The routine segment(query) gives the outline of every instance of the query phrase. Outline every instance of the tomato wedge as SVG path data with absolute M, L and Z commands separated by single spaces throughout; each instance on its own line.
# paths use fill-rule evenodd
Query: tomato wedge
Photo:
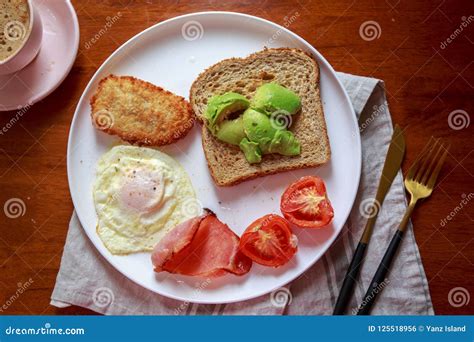
M 245 231 L 241 238 L 239 247 L 241 252 L 255 262 L 267 266 L 278 267 L 287 263 L 297 251 L 297 238 L 292 232 L 288 222 L 282 217 L 274 214 L 270 214 L 262 217 L 253 222 Z
M 334 216 L 334 212 L 326 192 L 326 188 L 323 180 L 315 176 L 306 176 L 293 183 L 286 189 L 281 198 L 280 208 L 285 218 L 290 222 L 302 228 L 320 228 L 329 224 L 332 220 Z

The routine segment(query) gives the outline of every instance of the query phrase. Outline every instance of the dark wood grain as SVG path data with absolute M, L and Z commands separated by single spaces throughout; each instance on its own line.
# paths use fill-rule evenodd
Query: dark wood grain
M 460 25 L 464 17 L 474 14 L 474 3 L 469 0 L 443 1 L 400 1 L 396 0 L 378 1 L 305 0 L 261 1 L 246 0 L 224 1 L 83 1 L 75 0 L 81 31 L 81 45 L 74 67 L 64 82 L 53 94 L 31 108 L 6 134 L 0 135 L 0 202 L 2 206 L 9 198 L 22 198 L 26 204 L 25 216 L 11 220 L 0 213 L 0 304 L 7 303 L 17 290 L 19 282 L 23 284 L 31 278 L 34 283 L 2 312 L 9 314 L 88 314 L 93 312 L 80 308 L 57 309 L 49 305 L 73 206 L 69 194 L 66 171 L 66 149 L 69 128 L 75 106 L 89 79 L 104 60 L 119 46 L 135 34 L 158 22 L 181 14 L 209 10 L 221 10 L 241 12 L 259 16 L 280 24 L 289 23 L 292 16 L 298 17 L 287 26 L 318 49 L 338 71 L 384 79 L 393 120 L 405 128 L 408 152 L 402 168 L 405 172 L 430 135 L 442 137 L 452 146 L 435 193 L 417 208 L 413 218 L 416 236 L 427 275 L 436 314 L 474 314 L 474 298 L 466 305 L 458 307 L 449 304 L 448 295 L 453 288 L 463 287 L 474 297 L 474 222 L 473 204 L 469 203 L 457 211 L 463 196 L 472 197 L 474 181 L 473 124 L 457 131 L 449 126 L 448 115 L 456 110 L 464 110 L 470 120 L 474 114 L 474 64 L 474 22 L 469 23 L 444 49 L 440 46 Z M 380 26 L 380 37 L 371 41 L 362 40 L 359 30 L 362 23 L 375 20 Z M 84 46 L 118 10 L 122 13 L 121 19 L 89 49 Z M 15 112 L 0 113 L 0 127 L 5 126 Z M 442 220 L 456 210 L 453 219 L 443 225 Z

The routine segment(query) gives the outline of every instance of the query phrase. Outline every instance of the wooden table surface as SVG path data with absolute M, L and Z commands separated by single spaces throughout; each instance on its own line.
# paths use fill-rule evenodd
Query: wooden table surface
M 115 49 L 135 34 L 158 22 L 179 15 L 198 11 L 221 10 L 246 13 L 264 18 L 286 26 L 315 46 L 338 71 L 384 79 L 393 121 L 406 128 L 407 152 L 403 167 L 405 172 L 431 135 L 441 137 L 451 144 L 450 153 L 433 196 L 418 207 L 413 217 L 416 237 L 425 269 L 436 314 L 474 314 L 474 299 L 467 301 L 474 292 L 474 214 L 472 202 L 474 178 L 473 126 L 469 121 L 474 114 L 474 16 L 474 4 L 471 0 L 437 1 L 362 0 L 358 1 L 325 0 L 313 1 L 305 0 L 263 1 L 243 0 L 146 1 L 120 0 L 100 1 L 72 0 L 79 18 L 81 39 L 78 56 L 70 73 L 61 86 L 51 95 L 31 108 L 5 133 L 0 135 L 0 206 L 13 198 L 20 198 L 25 204 L 24 215 L 13 219 L 0 212 L 0 306 L 8 302 L 3 314 L 87 314 L 93 312 L 77 307 L 59 309 L 48 305 L 60 263 L 69 221 L 73 208 L 69 193 L 66 170 L 66 151 L 69 128 L 76 104 L 89 80 L 100 65 Z M 123 16 L 88 50 L 85 45 L 119 11 Z M 31 278 L 34 283 L 14 301 L 9 300 L 19 287 Z M 373 37 L 359 33 L 362 26 L 373 24 L 377 34 Z M 6 112 L 0 114 L 0 127 L 4 127 L 16 113 Z M 451 291 L 467 294 L 465 303 L 458 303 Z M 445 40 L 452 35 L 451 43 Z

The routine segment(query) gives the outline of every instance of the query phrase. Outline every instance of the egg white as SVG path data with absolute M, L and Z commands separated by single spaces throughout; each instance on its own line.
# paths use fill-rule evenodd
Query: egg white
M 93 197 L 98 218 L 97 233 L 108 250 L 113 254 L 126 254 L 151 251 L 156 243 L 168 232 L 178 224 L 192 217 L 200 214 L 201 209 L 190 180 L 186 172 L 180 164 L 171 157 L 155 149 L 123 145 L 114 147 L 102 156 L 97 165 L 97 176 L 93 188 Z M 142 183 L 152 186 L 155 179 L 160 180 L 160 184 L 164 184 L 164 190 L 156 195 L 149 211 L 140 211 L 123 204 L 124 191 L 123 189 L 128 179 L 135 177 L 141 178 L 144 173 L 149 179 Z

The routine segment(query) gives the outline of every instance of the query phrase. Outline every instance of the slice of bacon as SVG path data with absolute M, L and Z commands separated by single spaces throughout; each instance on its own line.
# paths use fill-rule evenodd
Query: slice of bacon
M 191 219 L 178 225 L 166 235 L 154 248 L 152 255 L 152 261 L 155 272 L 166 272 L 193 276 L 216 277 L 230 273 L 241 275 L 248 273 L 251 267 L 252 261 L 238 250 L 240 238 L 225 224 L 220 221 L 212 211 L 206 209 L 205 214 Z

